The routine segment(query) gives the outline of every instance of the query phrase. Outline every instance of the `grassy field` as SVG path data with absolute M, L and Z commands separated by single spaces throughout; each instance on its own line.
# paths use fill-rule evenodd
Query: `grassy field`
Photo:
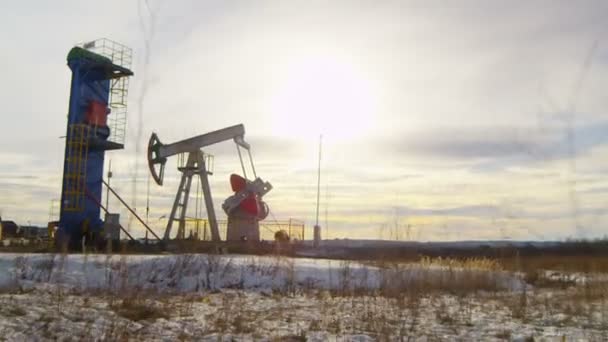
M 195 254 L 155 256 L 120 255 L 0 254 L 0 318 L 0 338 L 7 340 L 231 340 L 399 340 L 424 337 L 428 340 L 462 339 L 469 340 L 531 340 L 535 339 L 608 340 L 608 274 L 603 270 L 608 260 L 601 256 L 579 256 L 573 259 L 533 255 L 502 258 L 472 257 L 467 258 L 421 257 L 414 261 L 384 260 L 335 260 L 301 259 L 282 256 L 262 256 Z

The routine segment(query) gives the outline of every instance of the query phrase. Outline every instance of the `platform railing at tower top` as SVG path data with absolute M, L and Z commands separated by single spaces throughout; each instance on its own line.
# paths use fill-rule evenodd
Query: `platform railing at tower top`
M 305 236 L 305 225 L 303 221 L 292 219 L 286 220 L 260 222 L 260 241 L 274 241 L 276 232 L 283 230 L 288 233 L 292 241 L 299 240 L 303 240 Z M 185 218 L 185 235 L 186 239 L 206 241 L 211 241 L 211 236 L 207 219 L 199 218 Z M 220 236 L 226 237 L 227 224 L 227 220 L 218 220 L 218 227 L 220 232 Z
M 132 64 L 132 49 L 127 46 L 106 38 L 101 38 L 99 39 L 78 44 L 76 45 L 78 46 L 108 58 L 115 64 L 126 68 L 130 68 Z
M 107 125 L 110 129 L 110 134 L 108 141 L 124 145 L 126 136 L 127 110 L 127 104 L 129 84 L 129 77 L 126 76 L 110 80 L 110 91 L 108 105 L 111 111 L 107 121 Z M 110 59 L 112 63 L 128 69 L 130 69 L 132 62 L 132 49 L 124 45 L 105 38 L 100 39 L 83 43 L 76 45 L 85 49 Z

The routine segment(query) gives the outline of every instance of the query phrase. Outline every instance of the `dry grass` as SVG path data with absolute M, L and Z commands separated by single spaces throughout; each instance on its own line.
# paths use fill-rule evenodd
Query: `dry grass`
M 27 311 L 21 307 L 19 306 L 14 305 L 7 308 L 5 313 L 10 316 L 25 316 L 27 313 Z
M 460 327 L 473 327 L 475 314 L 480 310 L 507 310 L 511 320 L 527 324 L 578 325 L 590 329 L 608 330 L 608 280 L 597 277 L 605 260 L 591 256 L 585 261 L 579 258 L 580 266 L 576 271 L 586 278 L 582 281 L 573 280 L 565 270 L 575 268 L 573 263 L 561 264 L 564 258 L 553 259 L 546 257 L 516 257 L 509 259 L 474 257 L 467 258 L 421 257 L 418 262 L 369 262 L 364 265 L 346 259 L 329 275 L 336 287 L 327 291 L 310 282 L 299 282 L 294 259 L 277 256 L 275 262 L 269 264 L 261 263 L 254 257 L 244 269 L 285 279 L 269 297 L 279 302 L 289 297 L 309 296 L 322 306 L 319 317 L 309 320 L 299 333 L 284 336 L 290 340 L 305 339 L 309 332 L 323 330 L 338 335 L 364 331 L 381 340 L 397 336 L 419 336 L 425 319 L 432 317 L 441 325 L 456 330 Z M 168 276 L 178 280 L 195 272 L 200 282 L 196 295 L 171 296 L 167 293 L 143 292 L 135 286 L 125 257 L 105 260 L 107 290 L 96 293 L 105 299 L 118 318 L 105 328 L 105 337 L 111 339 L 138 338 L 127 330 L 129 322 L 155 321 L 162 318 L 190 316 L 195 302 L 201 303 L 201 293 L 207 294 L 220 288 L 224 277 L 236 270 L 229 257 L 209 254 L 202 263 L 195 261 L 197 256 L 184 254 L 176 257 L 174 262 L 163 272 L 158 272 L 157 276 Z M 290 323 L 297 308 L 277 306 L 271 313 L 243 309 L 245 301 L 239 292 L 221 293 L 222 300 L 216 313 L 209 317 L 209 331 L 218 333 L 255 334 L 259 330 L 256 324 L 268 317 Z M 52 255 L 48 258 L 33 262 L 26 257 L 15 258 L 11 277 L 18 289 L 25 278 L 41 282 L 61 280 L 66 262 L 66 255 Z M 58 285 L 52 298 L 58 313 L 71 304 L 66 301 L 70 295 Z M 369 287 L 372 272 L 376 272 L 376 266 L 379 270 L 379 287 Z M 16 306 L 16 311 L 4 311 L 7 316 L 22 316 L 28 313 Z M 507 329 L 496 333 L 496 338 L 511 338 L 512 331 Z M 243 273 L 240 282 L 230 286 L 236 289 L 245 289 Z M 179 284 L 170 284 L 167 291 L 174 291 Z M 512 280 L 521 281 L 521 287 L 513 287 Z M 483 306 L 485 301 L 495 303 L 496 306 Z M 80 294 L 88 295 L 85 285 Z M 148 274 L 148 279 L 154 278 L 156 274 Z M 86 257 L 83 267 L 88 267 Z M 390 312 L 380 308 L 390 308 Z
M 160 306 L 157 302 L 150 299 L 137 298 L 126 298 L 110 305 L 110 308 L 116 312 L 119 315 L 132 321 L 151 320 L 162 318 L 166 319 L 170 317 L 170 312 L 166 306 Z
M 419 262 L 420 265 L 424 267 L 441 267 L 451 269 L 470 269 L 474 270 L 497 271 L 502 271 L 503 267 L 498 260 L 484 257 L 473 257 L 458 259 L 454 258 L 438 257 L 435 258 L 423 256 Z
M 552 255 L 517 256 L 501 257 L 495 259 L 505 270 L 529 272 L 540 270 L 550 270 L 566 272 L 601 273 L 608 273 L 608 256 L 598 255 Z
M 384 262 L 376 264 L 381 270 L 380 286 L 379 291 L 382 296 L 397 297 L 412 293 L 417 295 L 422 294 L 441 292 L 454 293 L 470 293 L 478 291 L 501 291 L 513 287 L 512 280 L 517 280 L 512 274 L 505 272 L 497 261 L 485 258 L 477 258 L 455 259 L 438 257 L 434 258 L 424 257 L 415 263 L 396 263 Z

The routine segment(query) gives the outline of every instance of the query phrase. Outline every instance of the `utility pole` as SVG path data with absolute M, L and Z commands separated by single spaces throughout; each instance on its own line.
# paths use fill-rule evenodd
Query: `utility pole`
M 320 135 L 319 139 L 318 162 L 317 185 L 317 191 L 316 214 L 316 223 L 314 227 L 314 239 L 313 243 L 314 247 L 319 247 L 320 242 L 321 238 L 321 228 L 319 224 L 319 216 L 320 194 L 320 185 L 321 169 L 322 147 L 322 135 Z

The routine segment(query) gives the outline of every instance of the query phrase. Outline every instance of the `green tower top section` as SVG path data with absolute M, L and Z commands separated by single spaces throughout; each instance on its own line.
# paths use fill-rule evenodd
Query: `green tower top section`
M 67 59 L 68 64 L 72 61 L 76 59 L 85 59 L 89 61 L 94 63 L 94 68 L 100 68 L 104 70 L 107 78 L 112 79 L 121 78 L 127 76 L 132 76 L 133 72 L 129 69 L 120 65 L 114 63 L 112 59 L 107 57 L 91 51 L 91 50 L 77 46 L 72 48 L 68 54 Z
M 98 54 L 83 48 L 77 46 L 72 48 L 69 52 L 67 56 L 67 61 L 69 62 L 74 59 L 86 58 L 99 63 L 104 63 L 113 64 L 111 59 Z

